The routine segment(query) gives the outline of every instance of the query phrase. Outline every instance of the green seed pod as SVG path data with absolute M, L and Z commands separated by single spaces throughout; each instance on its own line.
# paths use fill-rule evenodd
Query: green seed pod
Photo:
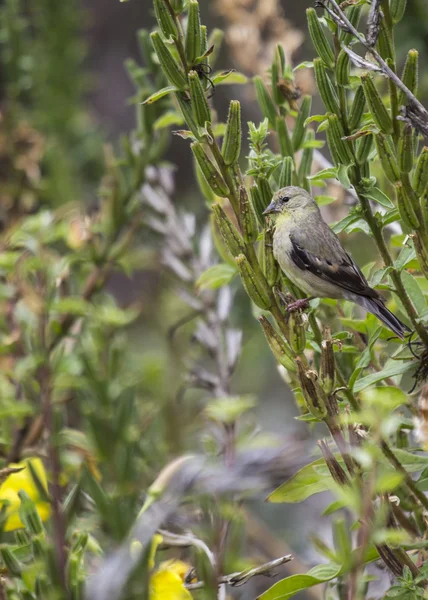
M 284 96 L 281 93 L 279 89 L 278 84 L 282 76 L 281 66 L 279 57 L 277 51 L 272 64 L 271 71 L 271 83 L 273 98 L 275 103 L 280 106 L 284 104 L 285 100 Z
M 275 127 L 277 115 L 277 111 L 274 103 L 261 77 L 255 76 L 253 80 L 259 105 L 261 109 L 263 116 L 268 119 L 270 127 L 273 128 Z
M 175 96 L 180 107 L 183 116 L 187 125 L 191 131 L 194 136 L 199 140 L 200 136 L 198 125 L 194 117 L 192 102 L 188 99 L 187 95 L 182 93 L 176 93 Z
M 239 159 L 241 148 L 242 131 L 241 120 L 241 106 L 239 101 L 233 100 L 230 103 L 227 125 L 222 147 L 222 153 L 225 164 L 229 166 L 235 163 Z
M 46 554 L 46 549 L 45 545 L 40 538 L 41 537 L 33 537 L 31 544 L 33 553 L 36 559 L 41 559 L 45 558 Z
M 253 184 L 250 189 L 250 195 L 253 208 L 257 218 L 260 224 L 264 227 L 265 221 L 265 217 L 264 219 L 263 212 L 267 206 L 263 204 L 263 199 L 259 187 L 255 184 Z
M 421 210 L 424 223 L 425 223 L 425 227 L 428 227 L 428 187 L 427 187 L 421 198 L 420 203 Z
M 349 20 L 353 26 L 357 29 L 359 24 L 360 19 L 362 10 L 362 6 L 361 5 L 349 7 L 346 13 Z M 339 34 L 339 38 L 341 45 L 349 45 L 353 38 L 353 34 L 345 31 L 341 30 Z
M 239 213 L 241 229 L 244 241 L 248 243 L 253 243 L 257 240 L 258 232 L 257 220 L 251 203 L 248 196 L 246 188 L 244 186 L 240 186 L 239 191 Z
M 340 114 L 339 102 L 337 96 L 330 79 L 327 74 L 323 63 L 320 58 L 315 58 L 313 62 L 316 82 L 321 98 L 327 110 L 328 111 L 338 115 Z
M 234 258 L 245 252 L 243 240 L 241 235 L 235 226 L 229 218 L 220 204 L 214 204 L 212 208 L 218 228 L 230 253 Z
M 428 185 L 428 147 L 424 146 L 419 156 L 413 178 L 413 185 L 415 192 L 418 197 L 421 197 L 424 193 Z
M 400 22 L 404 14 L 406 8 L 407 0 L 390 0 L 390 12 L 394 25 Z
M 170 0 L 171 5 L 173 9 L 176 14 L 180 14 L 184 9 L 184 0 Z
M 262 213 L 270 203 L 273 197 L 273 193 L 271 187 L 267 178 L 263 177 L 259 177 L 257 181 L 261 196 L 263 208 Z
M 390 136 L 386 136 L 381 133 L 375 135 L 375 142 L 378 154 L 381 162 L 382 168 L 388 180 L 393 183 L 400 178 L 398 166 L 392 141 Z
M 154 9 L 156 18 L 159 26 L 162 32 L 167 39 L 173 36 L 177 37 L 178 33 L 175 21 L 165 1 L 163 0 L 153 0 Z
M 413 167 L 414 163 L 414 155 L 413 132 L 412 125 L 406 124 L 403 129 L 401 136 L 398 143 L 397 153 L 398 163 L 399 169 L 401 173 L 410 173 Z
M 416 96 L 418 88 L 419 70 L 419 55 L 418 50 L 412 49 L 408 52 L 405 64 L 402 74 L 401 79 L 407 88 Z M 407 103 L 407 97 L 403 91 L 399 92 L 398 102 L 399 106 L 406 105 Z
M 201 24 L 200 22 L 199 3 L 195 0 L 190 0 L 188 7 L 188 20 L 186 33 L 185 48 L 186 57 L 188 62 L 193 65 L 195 60 L 202 54 Z
M 203 25 L 202 24 L 200 29 L 201 33 L 201 56 L 204 56 L 208 49 L 208 41 L 207 26 Z M 210 62 L 210 57 L 205 57 L 205 59 L 208 65 Z
M 192 151 L 204 176 L 214 193 L 221 197 L 227 197 L 230 191 L 214 164 L 206 154 L 202 145 L 198 142 L 192 142 L 191 147 Z
M 320 378 L 321 386 L 326 394 L 329 394 L 333 391 L 335 383 L 335 362 L 333 345 L 330 330 L 326 330 L 324 339 L 321 344 Z
M 22 572 L 22 565 L 15 556 L 9 547 L 5 546 L 0 546 L 0 554 L 3 561 L 5 565 L 9 575 L 14 576 L 20 576 Z
M 374 84 L 372 77 L 367 73 L 362 73 L 361 79 L 366 99 L 372 118 L 381 131 L 387 134 L 392 133 L 393 129 L 392 121 L 387 109 L 384 104 L 379 93 Z
M 196 71 L 190 71 L 188 75 L 189 79 L 192 108 L 195 120 L 200 127 L 205 128 L 207 122 L 211 124 L 211 115 L 204 89 L 202 86 L 201 81 Z
M 308 409 L 313 416 L 321 420 L 325 418 L 328 413 L 327 408 L 327 397 L 316 379 L 316 374 L 305 370 L 300 359 L 298 357 L 296 361 L 298 377 L 303 395 Z
M 214 67 L 218 58 L 221 48 L 224 37 L 224 33 L 220 28 L 216 28 L 212 30 L 207 42 L 207 47 L 209 48 L 213 47 L 213 50 L 209 57 L 210 66 Z
M 298 178 L 300 182 L 303 182 L 306 177 L 310 175 L 311 171 L 312 164 L 313 158 L 313 148 L 309 147 L 304 149 L 302 153 L 301 161 L 298 170 Z M 311 141 L 315 139 L 315 134 L 312 130 L 308 130 L 306 140 Z
M 305 134 L 305 122 L 309 116 L 310 112 L 312 99 L 311 96 L 306 95 L 303 98 L 299 113 L 296 119 L 293 133 L 292 138 L 292 142 L 294 150 L 295 151 L 299 150 L 304 140 Z
M 334 68 L 334 63 L 335 63 L 333 51 L 330 45 L 314 8 L 308 8 L 306 11 L 308 22 L 309 33 L 318 55 L 327 67 L 331 69 Z
M 344 134 L 343 128 L 341 122 L 336 114 L 328 114 L 328 127 L 326 132 L 328 144 L 332 158 L 336 165 L 350 165 L 353 161 L 353 156 L 349 141 L 343 140 Z
M 278 277 L 278 265 L 273 255 L 273 233 L 272 228 L 269 227 L 265 229 L 264 235 L 263 256 L 263 271 L 269 286 L 273 287 L 277 281 Z
M 151 72 L 155 71 L 156 65 L 152 57 L 153 53 L 153 49 L 152 45 L 150 41 L 150 36 L 149 32 L 145 29 L 140 29 L 137 33 L 137 37 L 139 48 L 140 53 L 143 60 L 145 64 Z
M 286 342 L 277 332 L 270 322 L 263 315 L 258 319 L 263 329 L 263 331 L 269 346 L 276 360 L 289 371 L 296 372 L 296 368 L 295 359 L 291 350 Z
M 379 33 L 376 45 L 379 53 L 384 60 L 391 59 L 395 64 L 395 52 L 393 42 L 391 36 L 383 18 L 380 23 Z
M 276 128 L 281 155 L 281 156 L 286 157 L 293 157 L 294 155 L 293 145 L 291 140 L 286 122 L 284 117 L 281 116 L 276 118 Z
M 265 279 L 262 279 L 256 275 L 244 254 L 240 254 L 235 260 L 241 277 L 242 282 L 247 293 L 256 306 L 264 310 L 268 310 L 272 304 L 269 296 L 268 285 Z
M 293 160 L 290 156 L 285 156 L 287 157 L 283 158 L 279 180 L 278 184 L 280 189 L 292 185 Z
M 362 86 L 359 86 L 356 90 L 349 116 L 348 122 L 350 130 L 352 131 L 358 128 L 361 122 L 364 111 L 366 104 L 364 91 Z
M 306 334 L 307 316 L 300 312 L 297 311 L 289 313 L 289 319 L 288 326 L 289 324 L 290 337 L 289 341 L 292 349 L 296 354 L 301 354 L 304 352 L 306 345 Z
M 187 86 L 187 82 L 186 77 L 158 32 L 152 32 L 151 37 L 152 43 L 158 57 L 162 70 L 169 81 L 169 82 L 180 90 L 184 90 Z
M 365 163 L 367 160 L 371 151 L 373 144 L 373 134 L 368 134 L 370 135 L 365 135 L 358 139 L 357 144 L 356 154 L 356 158 L 357 164 L 361 165 Z
M 196 178 L 199 188 L 202 194 L 210 206 L 216 200 L 216 196 L 205 178 L 195 158 L 194 160 L 193 160 Z
M 405 225 L 412 229 L 418 229 L 420 225 L 419 220 L 417 216 L 414 208 L 411 199 L 400 181 L 396 181 L 395 185 L 397 197 L 397 204 L 399 213 L 401 218 Z
M 349 56 L 346 51 L 342 49 L 339 54 L 337 59 L 336 68 L 336 79 L 338 84 L 342 86 L 347 86 L 350 82 L 350 73 L 351 65 Z

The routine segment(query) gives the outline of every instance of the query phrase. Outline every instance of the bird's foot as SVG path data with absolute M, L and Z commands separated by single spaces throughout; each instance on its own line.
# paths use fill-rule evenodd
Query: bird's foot
M 287 311 L 290 312 L 294 312 L 299 310 L 303 310 L 307 308 L 308 308 L 310 301 L 314 298 L 308 297 L 310 298 L 306 298 L 295 300 L 295 301 L 288 304 L 287 305 Z

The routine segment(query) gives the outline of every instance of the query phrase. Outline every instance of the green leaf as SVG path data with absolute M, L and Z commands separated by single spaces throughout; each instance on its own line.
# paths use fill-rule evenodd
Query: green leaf
M 338 576 L 342 567 L 331 562 L 330 564 L 320 565 L 314 568 L 305 575 L 293 575 L 278 582 L 261 595 L 256 600 L 285 600 L 292 597 L 300 591 L 331 580 Z
M 304 61 L 300 63 L 295 67 L 294 66 L 293 72 L 306 68 L 313 68 L 313 62 L 311 61 Z
M 287 481 L 282 484 L 268 496 L 267 500 L 272 503 L 295 503 L 300 502 L 317 493 L 330 489 L 331 476 L 327 473 L 321 474 L 314 469 L 318 466 L 325 466 L 325 462 L 322 457 L 299 470 L 296 474 Z
M 325 206 L 330 204 L 336 201 L 336 198 L 326 195 L 319 195 L 314 197 L 316 201 L 319 206 Z
M 337 168 L 333 167 L 329 168 L 326 168 L 311 176 L 310 176 L 306 178 L 310 181 L 316 179 L 336 179 L 337 177 Z
M 247 77 L 241 73 L 237 72 L 233 70 L 223 71 L 214 73 L 211 79 L 213 85 L 238 84 L 245 84 L 249 81 Z
M 211 267 L 201 274 L 196 284 L 197 287 L 201 289 L 217 289 L 225 285 L 229 284 L 237 273 L 236 267 L 225 263 L 221 263 Z
M 403 284 L 415 307 L 418 313 L 421 314 L 425 312 L 427 308 L 426 300 L 420 287 L 415 278 L 411 274 L 404 270 L 401 275 Z
M 61 314 L 69 314 L 79 316 L 83 316 L 87 315 L 91 307 L 92 306 L 81 297 L 77 296 L 78 297 L 70 297 L 62 298 L 58 299 L 52 303 L 51 308 L 52 311 Z
M 168 127 L 174 125 L 182 125 L 184 122 L 183 116 L 176 111 L 171 110 L 166 112 L 154 122 L 153 127 L 154 130 L 160 130 Z
M 378 203 L 386 208 L 395 208 L 391 200 L 377 187 L 373 187 L 361 193 L 363 196 Z
M 152 104 L 156 102 L 167 95 L 168 95 L 174 92 L 179 91 L 175 86 L 167 86 L 157 91 L 144 101 L 142 103 L 143 105 L 148 104 Z
M 402 390 L 396 387 L 388 386 L 382 387 L 374 387 L 366 389 L 362 392 L 361 396 L 365 404 L 373 405 L 384 409 L 388 412 L 391 412 L 403 404 L 408 404 L 408 398 Z
M 413 245 L 405 245 L 401 251 L 398 257 L 394 263 L 395 269 L 401 270 L 410 262 L 416 257 L 416 253 Z
M 315 122 L 322 122 L 326 120 L 326 116 L 325 114 L 323 115 L 313 115 L 309 117 L 305 120 L 304 126 L 307 127 L 310 123 Z
M 321 140 L 317 140 L 313 139 L 314 140 L 309 139 L 304 141 L 301 147 L 304 148 L 320 148 L 324 147 L 325 143 L 325 142 Z
M 345 217 L 340 221 L 333 225 L 332 228 L 335 233 L 340 233 L 350 225 L 361 219 L 361 214 L 357 211 L 353 212 L 352 212 Z
M 223 398 L 217 398 L 209 403 L 206 408 L 205 411 L 209 418 L 217 422 L 229 424 L 233 423 L 246 412 L 256 406 L 256 399 L 252 396 L 248 395 L 246 396 L 231 396 Z
M 348 171 L 352 165 L 353 164 L 349 165 L 339 165 L 337 173 L 337 177 L 340 182 L 346 189 L 351 189 L 352 185 L 349 179 L 348 172 Z
M 371 374 L 358 380 L 354 387 L 354 393 L 359 392 L 372 385 L 387 378 L 403 374 L 413 368 L 415 364 L 411 361 L 406 362 L 398 361 L 388 361 L 387 366 L 382 370 Z

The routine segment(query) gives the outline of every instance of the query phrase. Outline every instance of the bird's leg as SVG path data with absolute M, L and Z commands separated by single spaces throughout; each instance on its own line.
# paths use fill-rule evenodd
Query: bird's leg
M 290 312 L 294 312 L 298 310 L 303 310 L 307 308 L 310 302 L 315 297 L 309 297 L 307 298 L 299 299 L 287 304 L 287 311 Z

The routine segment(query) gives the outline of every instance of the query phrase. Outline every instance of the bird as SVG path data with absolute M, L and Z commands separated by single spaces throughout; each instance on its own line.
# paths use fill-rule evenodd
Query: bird
M 361 270 L 344 248 L 337 236 L 323 219 L 317 203 L 307 191 L 297 186 L 288 186 L 279 190 L 274 194 L 271 202 L 262 214 L 271 217 L 273 224 L 273 254 L 281 269 L 291 282 L 310 297 L 287 306 L 289 310 L 301 308 L 314 298 L 344 299 L 355 303 L 374 315 L 396 335 L 403 340 L 410 329 L 395 316 L 385 305 L 385 301 L 381 295 L 369 285 Z

